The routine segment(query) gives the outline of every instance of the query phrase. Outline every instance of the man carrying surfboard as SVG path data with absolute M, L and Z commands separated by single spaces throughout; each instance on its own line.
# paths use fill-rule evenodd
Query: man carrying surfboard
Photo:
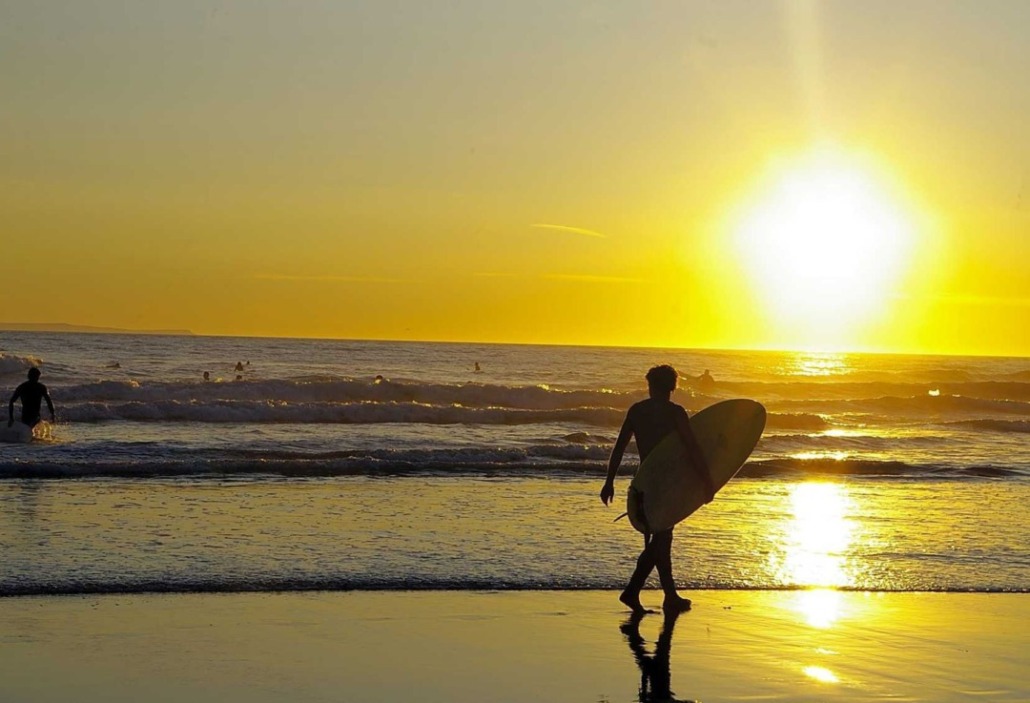
M 17 387 L 9 402 L 9 417 L 8 428 L 14 425 L 14 406 L 16 401 L 20 399 L 22 404 L 22 411 L 21 422 L 29 427 L 33 427 L 41 421 L 41 403 L 45 400 L 50 414 L 51 422 L 55 420 L 54 408 L 46 386 L 38 382 L 41 373 L 38 368 L 34 367 L 28 370 L 28 380 Z
M 634 437 L 642 463 L 667 435 L 678 431 L 686 448 L 690 466 L 696 472 L 705 489 L 706 502 L 711 502 L 715 492 L 706 462 L 691 428 L 686 410 L 681 406 L 671 401 L 671 395 L 677 384 L 678 376 L 674 368 L 668 365 L 652 367 L 646 375 L 650 397 L 633 405 L 627 414 L 609 460 L 606 480 L 600 492 L 601 501 L 607 506 L 614 498 L 614 480 L 625 450 Z M 657 568 L 664 595 L 663 609 L 667 612 L 676 612 L 690 609 L 691 601 L 678 595 L 672 571 L 671 552 L 673 529 L 669 528 L 645 537 L 645 548 L 638 557 L 636 568 L 619 599 L 636 614 L 647 612 L 640 601 L 640 593 L 652 569 Z

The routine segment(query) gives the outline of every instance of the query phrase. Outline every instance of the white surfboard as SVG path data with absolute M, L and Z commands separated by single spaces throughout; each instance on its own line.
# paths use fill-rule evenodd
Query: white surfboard
M 705 491 L 701 479 L 690 465 L 686 449 L 678 432 L 673 432 L 660 442 L 640 466 L 630 485 L 627 500 L 627 514 L 635 529 L 647 535 L 669 529 L 704 505 Z M 724 487 L 743 465 L 754 449 L 765 427 L 766 411 L 762 405 L 752 400 L 739 399 L 723 401 L 704 409 L 690 418 L 690 424 L 706 461 L 716 491 Z

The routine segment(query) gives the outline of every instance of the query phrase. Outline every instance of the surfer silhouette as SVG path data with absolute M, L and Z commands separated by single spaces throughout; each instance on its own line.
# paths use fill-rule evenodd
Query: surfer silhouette
M 715 381 L 709 370 L 707 368 L 698 378 L 698 385 L 700 390 L 704 391 L 708 391 L 713 389 L 715 385 Z
M 714 490 L 706 463 L 689 423 L 687 412 L 683 407 L 671 401 L 671 395 L 677 386 L 678 376 L 673 366 L 664 365 L 651 368 L 646 375 L 650 397 L 633 405 L 628 412 L 610 456 L 606 480 L 600 492 L 601 501 L 607 506 L 614 498 L 614 481 L 624 453 L 631 439 L 635 439 L 641 462 L 670 433 L 679 431 L 691 461 L 691 467 L 697 471 L 706 488 L 708 503 L 714 496 Z M 691 601 L 678 595 L 672 570 L 671 553 L 673 528 L 645 536 L 645 547 L 638 557 L 636 568 L 619 599 L 636 614 L 648 612 L 640 602 L 640 593 L 652 569 L 657 569 L 664 596 L 663 611 L 676 612 L 690 609 Z
M 34 367 L 28 370 L 28 380 L 19 385 L 14 392 L 9 402 L 9 417 L 8 428 L 14 425 L 14 406 L 16 401 L 21 400 L 22 407 L 21 422 L 29 427 L 33 427 L 41 421 L 41 404 L 44 399 L 50 414 L 51 422 L 55 421 L 54 408 L 46 386 L 38 382 L 41 373 L 38 368 Z
M 665 615 L 663 626 L 655 645 L 654 654 L 648 654 L 645 641 L 638 630 L 643 614 L 633 613 L 627 621 L 619 627 L 625 637 L 641 674 L 641 679 L 638 696 L 640 703 L 696 703 L 692 701 L 679 701 L 671 690 L 671 675 L 670 662 L 673 633 L 680 611 L 673 611 Z

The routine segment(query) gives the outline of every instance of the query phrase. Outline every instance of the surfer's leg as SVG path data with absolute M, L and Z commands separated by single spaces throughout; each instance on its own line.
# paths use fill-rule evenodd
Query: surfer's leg
M 654 534 L 649 549 L 653 551 L 655 564 L 657 568 L 661 584 L 665 597 L 663 608 L 667 611 L 682 611 L 690 608 L 691 604 L 690 600 L 679 596 L 673 575 L 671 557 L 671 547 L 673 535 L 673 529 Z
M 652 540 L 639 555 L 635 569 L 628 584 L 620 596 L 620 600 L 635 613 L 641 614 L 647 612 L 639 600 L 641 590 L 655 565 Z

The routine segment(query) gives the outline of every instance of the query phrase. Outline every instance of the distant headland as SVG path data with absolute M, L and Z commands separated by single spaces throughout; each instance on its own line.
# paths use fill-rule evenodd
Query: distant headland
M 193 332 L 189 330 L 158 330 L 130 329 L 70 324 L 66 323 L 28 323 L 0 322 L 0 331 L 77 333 L 86 334 L 121 334 L 144 335 L 177 335 L 192 336 Z

